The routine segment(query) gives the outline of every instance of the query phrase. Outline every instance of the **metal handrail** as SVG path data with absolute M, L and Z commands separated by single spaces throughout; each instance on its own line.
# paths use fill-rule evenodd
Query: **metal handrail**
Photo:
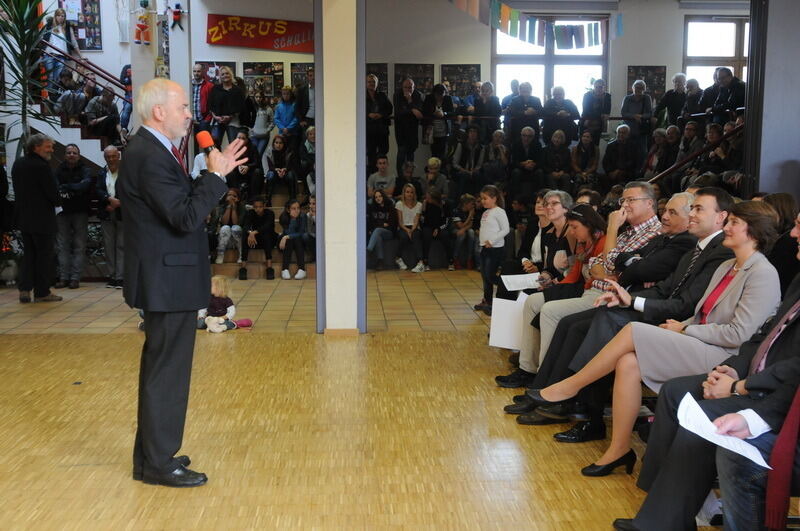
M 63 63 L 64 67 L 73 71 L 80 73 L 77 69 L 69 64 L 68 60 L 64 59 L 62 56 L 51 54 L 48 52 L 43 52 L 44 55 L 47 55 L 57 61 Z M 125 96 L 118 95 L 115 91 L 114 96 L 130 104 L 132 104 L 131 100 Z M 116 88 L 122 87 L 123 92 L 125 92 L 124 85 L 121 85 L 118 81 L 115 85 Z
M 741 124 L 722 136 L 718 142 L 709 145 L 705 145 L 701 148 L 680 161 L 677 161 L 671 166 L 665 170 L 651 178 L 648 182 L 653 183 L 673 173 L 699 157 L 703 154 L 711 151 L 720 145 L 724 141 L 743 132 L 745 124 Z
M 69 58 L 79 65 L 91 71 L 117 87 L 125 91 L 125 85 L 119 81 L 119 79 L 94 63 L 81 57 L 69 56 Z M 45 41 L 41 41 L 44 46 L 57 52 L 56 55 L 45 50 L 42 52 L 52 57 L 59 59 L 58 58 L 63 55 L 62 50 Z

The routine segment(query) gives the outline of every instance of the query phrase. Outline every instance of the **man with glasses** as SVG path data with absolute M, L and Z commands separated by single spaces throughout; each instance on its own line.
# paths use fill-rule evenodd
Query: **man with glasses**
M 520 131 L 519 142 L 515 143 L 511 152 L 511 167 L 512 167 L 510 192 L 512 197 L 523 195 L 531 198 L 535 192 L 544 187 L 543 173 L 540 167 L 542 149 L 533 127 L 525 127 Z
M 519 85 L 519 95 L 513 98 L 510 103 L 507 112 L 509 138 L 517 138 L 524 127 L 532 127 L 535 133 L 535 139 L 538 144 L 539 140 L 539 120 L 542 114 L 543 108 L 541 101 L 538 97 L 532 96 L 532 87 L 529 82 L 525 82 Z

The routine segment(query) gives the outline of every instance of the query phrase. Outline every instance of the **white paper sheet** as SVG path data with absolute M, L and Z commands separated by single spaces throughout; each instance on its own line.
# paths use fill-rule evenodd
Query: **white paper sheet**
M 518 291 L 526 289 L 535 289 L 539 287 L 539 273 L 511 275 L 501 275 L 501 279 L 506 287 L 510 291 Z
M 717 428 L 701 408 L 691 394 L 687 393 L 681 401 L 678 408 L 677 417 L 681 426 L 701 437 L 715 444 L 745 457 L 762 467 L 772 469 L 764 460 L 759 450 L 754 446 L 736 437 L 718 434 Z
M 520 292 L 516 301 L 494 298 L 493 300 L 489 344 L 490 346 L 515 350 L 521 350 L 522 340 L 523 326 L 530 323 L 524 323 L 524 304 L 529 295 L 523 292 Z
M 63 210 L 64 209 L 60 206 L 56 206 L 54 210 L 55 210 L 55 215 L 56 215 L 60 214 Z

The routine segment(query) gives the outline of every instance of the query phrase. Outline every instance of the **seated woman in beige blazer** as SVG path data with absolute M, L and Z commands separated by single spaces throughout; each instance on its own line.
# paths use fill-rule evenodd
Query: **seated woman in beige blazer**
M 637 457 L 630 446 L 632 429 L 641 405 L 641 381 L 656 392 L 668 380 L 676 377 L 707 372 L 731 355 L 736 355 L 741 344 L 748 340 L 776 309 L 780 301 L 780 286 L 777 272 L 764 255 L 769 251 L 777 236 L 777 215 L 772 208 L 753 201 L 736 204 L 731 210 L 724 231 L 724 245 L 734 251 L 735 258 L 722 263 L 714 274 L 704 295 L 697 305 L 695 315 L 683 322 L 670 319 L 658 326 L 637 322 L 626 325 L 586 366 L 573 376 L 540 390 L 531 389 L 527 393 L 543 406 L 575 397 L 580 389 L 614 371 L 612 442 L 598 462 L 583 468 L 582 473 L 588 476 L 602 476 L 610 474 L 618 466 L 625 465 L 630 474 Z

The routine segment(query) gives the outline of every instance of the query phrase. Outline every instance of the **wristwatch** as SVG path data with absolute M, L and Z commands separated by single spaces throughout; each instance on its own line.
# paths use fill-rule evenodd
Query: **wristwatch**
M 740 396 L 744 396 L 737 391 L 736 387 L 738 383 L 741 380 L 736 380 L 732 383 L 731 388 L 731 395 Z

